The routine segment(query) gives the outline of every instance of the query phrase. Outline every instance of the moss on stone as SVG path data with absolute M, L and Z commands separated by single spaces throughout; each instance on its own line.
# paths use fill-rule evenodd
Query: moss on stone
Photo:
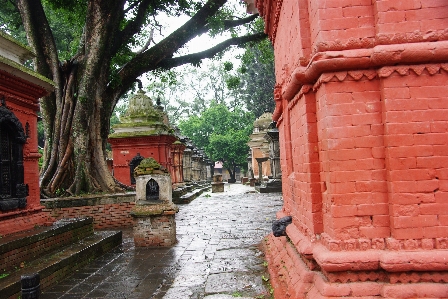
M 160 169 L 161 166 L 154 158 L 150 157 L 148 158 L 143 159 L 137 168 L 147 168 L 149 167 L 155 169 Z
M 0 56 L 0 63 L 3 63 L 19 70 L 29 75 L 47 83 L 53 86 L 55 86 L 55 83 L 47 78 L 22 65 L 4 57 Z
M 146 175 L 151 174 L 167 174 L 167 170 L 158 163 L 154 158 L 150 157 L 151 158 L 146 158 L 141 161 L 139 165 L 135 168 L 134 172 L 134 176 Z

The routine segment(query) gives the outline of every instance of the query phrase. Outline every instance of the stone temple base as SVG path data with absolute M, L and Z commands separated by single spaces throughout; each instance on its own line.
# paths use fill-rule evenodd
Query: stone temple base
M 136 247 L 173 246 L 176 242 L 176 232 L 175 213 L 177 212 L 177 208 L 172 204 L 155 204 L 153 205 L 136 205 L 131 213 L 134 219 L 134 229 L 133 227 L 134 242 Z
M 261 193 L 267 193 L 278 192 L 282 192 L 282 184 L 280 179 L 272 179 L 267 182 L 266 183 L 266 184 L 255 187 L 257 191 L 258 191 Z
M 212 184 L 211 182 L 212 188 L 212 193 L 215 193 L 224 192 L 224 183 L 222 182 L 213 182 Z

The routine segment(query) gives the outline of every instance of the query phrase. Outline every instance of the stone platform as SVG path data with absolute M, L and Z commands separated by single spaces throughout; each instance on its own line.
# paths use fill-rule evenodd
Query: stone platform
M 0 299 L 19 298 L 21 290 L 21 275 L 26 275 L 36 273 L 40 274 L 40 288 L 44 291 L 86 265 L 93 260 L 122 243 L 122 231 L 108 231 L 94 232 L 92 218 L 76 218 L 58 221 L 54 225 L 47 227 L 38 227 L 32 230 L 10 235 L 0 239 L 0 263 L 1 267 L 0 292 Z
M 282 206 L 281 193 L 259 194 L 250 186 L 238 184 L 225 184 L 223 193 L 205 193 L 188 204 L 180 205 L 176 215 L 177 235 L 177 243 L 169 248 L 165 247 L 147 248 L 134 246 L 131 230 L 123 231 L 123 244 L 112 252 L 108 253 L 82 270 L 75 272 L 72 277 L 45 291 L 42 298 L 48 299 L 65 298 L 81 298 L 176 299 L 200 298 L 207 299 L 253 298 L 264 299 L 271 298 L 270 289 L 265 284 L 264 279 L 268 279 L 262 253 L 259 245 L 271 231 L 271 224 L 275 217 L 275 212 Z

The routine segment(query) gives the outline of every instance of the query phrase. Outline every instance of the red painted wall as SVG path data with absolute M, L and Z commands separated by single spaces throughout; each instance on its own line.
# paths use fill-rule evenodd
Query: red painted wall
M 386 0 L 258 0 L 257 7 L 266 24 L 266 31 L 274 46 L 277 84 L 274 93 L 276 108 L 273 117 L 277 122 L 280 133 L 281 159 L 284 205 L 277 217 L 292 215 L 293 223 L 287 227 L 287 237 L 276 238 L 270 235 L 266 246 L 269 269 L 277 298 L 332 298 L 336 297 L 389 298 L 448 298 L 448 150 L 448 86 L 448 2 L 441 0 L 390 1 Z
M 130 176 L 130 170 L 129 163 L 138 153 L 145 158 L 153 157 L 161 165 L 166 168 L 171 172 L 172 167 L 171 152 L 171 144 L 176 141 L 176 137 L 169 135 L 161 135 L 159 136 L 131 137 L 127 138 L 111 138 L 109 141 L 112 147 L 113 157 L 113 173 L 115 178 L 126 185 L 131 185 Z
M 25 132 L 27 122 L 29 125 L 29 137 L 23 147 L 24 183 L 29 185 L 29 195 L 27 198 L 27 205 L 25 208 L 6 211 L 0 211 L 0 235 L 4 235 L 32 228 L 37 225 L 43 225 L 51 220 L 44 214 L 39 214 L 43 208 L 40 204 L 39 173 L 38 166 L 38 160 L 40 156 L 37 149 L 37 123 L 38 99 L 47 93 L 44 88 L 22 79 L 8 72 L 0 70 L 0 98 L 4 97 L 6 105 L 20 121 Z

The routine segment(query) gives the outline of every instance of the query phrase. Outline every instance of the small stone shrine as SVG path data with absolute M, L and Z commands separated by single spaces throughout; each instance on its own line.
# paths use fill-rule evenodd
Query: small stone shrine
M 250 141 L 249 139 L 248 145 L 250 148 L 250 156 L 252 160 L 249 164 L 249 169 L 252 170 L 252 177 L 259 178 L 259 182 L 262 182 L 263 177 L 267 177 L 271 175 L 271 169 L 269 163 L 263 163 L 268 160 L 269 156 L 269 146 L 268 142 L 264 137 L 272 120 L 272 113 L 268 112 L 264 112 L 260 117 L 255 120 L 253 125 L 254 127 L 253 132 L 250 136 Z M 262 161 L 263 165 L 258 162 Z
M 134 219 L 134 230 L 133 228 L 135 246 L 139 247 L 162 246 L 170 246 L 176 243 L 176 231 L 175 214 L 178 210 L 177 206 L 172 203 L 172 188 L 171 177 L 167 170 L 163 167 L 153 158 L 147 158 L 142 160 L 135 169 L 134 173 L 136 181 L 136 203 L 130 214 Z
M 212 193 L 215 193 L 224 192 L 224 184 L 222 181 L 222 174 L 216 174 L 214 175 L 213 176 L 213 182 L 211 183 L 212 187 Z
M 280 159 L 279 132 L 276 126 L 276 122 L 272 122 L 267 131 L 264 137 L 269 143 L 269 156 L 270 164 L 272 175 L 267 182 L 262 182 L 262 186 L 260 186 L 259 191 L 260 193 L 281 192 L 282 190 L 281 172 Z

